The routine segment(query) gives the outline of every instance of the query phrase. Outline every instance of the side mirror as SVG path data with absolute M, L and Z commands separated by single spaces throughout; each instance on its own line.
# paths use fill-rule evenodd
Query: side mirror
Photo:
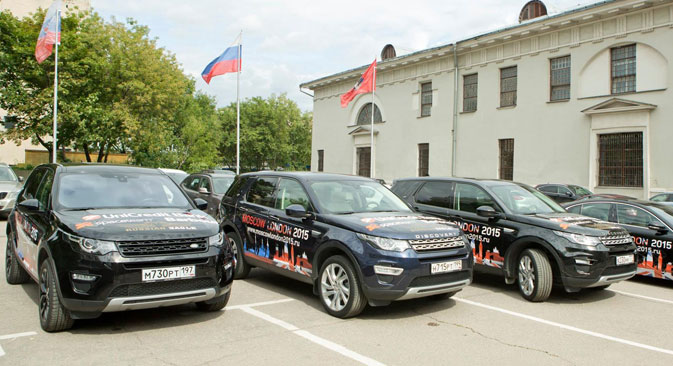
M 18 178 L 19 182 L 23 182 L 24 181 L 24 177 L 22 176 L 18 176 Z
M 573 197 L 573 194 L 571 192 L 567 192 L 564 194 L 568 197 Z
M 502 217 L 502 214 L 496 211 L 493 207 L 489 206 L 481 206 L 477 208 L 477 215 L 482 217 L 489 218 L 494 218 L 498 219 Z
M 202 199 L 198 198 L 194 199 L 197 209 L 204 211 L 206 210 L 208 206 L 208 202 Z
M 657 234 L 664 234 L 669 231 L 668 230 L 665 226 L 657 224 L 649 224 L 648 227 L 648 229 L 653 230 L 657 232 Z
M 295 218 L 299 218 L 303 219 L 310 218 L 314 215 L 310 212 L 307 212 L 305 208 L 302 206 L 298 204 L 292 204 L 285 209 L 285 212 L 287 216 Z
M 208 189 L 204 187 L 200 187 L 198 191 L 199 193 L 206 194 L 210 194 L 210 191 Z
M 37 199 L 28 199 L 19 203 L 18 206 L 28 211 L 30 211 L 35 212 L 40 211 L 39 203 Z

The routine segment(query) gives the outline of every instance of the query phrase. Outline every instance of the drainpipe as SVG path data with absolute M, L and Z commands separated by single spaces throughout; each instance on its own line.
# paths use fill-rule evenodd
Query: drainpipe
M 458 111 L 458 91 L 459 83 L 458 79 L 459 75 L 457 50 L 457 43 L 455 43 L 453 47 L 454 59 L 454 97 L 452 133 L 452 155 L 451 176 L 455 178 L 456 164 L 456 155 L 457 133 Z

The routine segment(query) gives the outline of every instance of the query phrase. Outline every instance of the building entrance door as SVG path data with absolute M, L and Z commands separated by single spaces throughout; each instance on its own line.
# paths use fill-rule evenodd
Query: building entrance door
M 371 147 L 357 147 L 357 174 L 360 176 L 371 177 L 371 170 L 370 172 L 371 164 Z

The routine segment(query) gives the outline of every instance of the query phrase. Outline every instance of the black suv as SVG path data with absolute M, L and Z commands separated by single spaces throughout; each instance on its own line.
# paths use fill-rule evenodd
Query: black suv
M 205 211 L 217 220 L 221 220 L 219 209 L 221 200 L 224 194 L 234 181 L 235 175 L 227 171 L 204 171 L 204 172 L 192 174 L 185 178 L 181 184 L 182 187 L 192 199 L 200 198 L 208 203 L 207 207 Z
M 569 184 L 541 184 L 535 187 L 535 188 L 554 200 L 556 203 L 561 203 L 574 201 L 594 194 L 592 192 L 580 186 Z
M 456 225 L 438 218 L 415 213 L 401 200 L 381 184 L 368 178 L 316 173 L 261 172 L 245 174 L 238 177 L 222 200 L 223 229 L 230 241 L 236 255 L 235 278 L 244 278 L 253 266 L 267 269 L 312 285 L 327 312 L 334 316 L 343 318 L 358 315 L 368 303 L 373 306 L 387 305 L 392 301 L 434 295 L 449 297 L 469 284 L 472 279 L 473 258 L 467 240 Z
M 37 167 L 29 177 L 8 220 L 5 270 L 8 284 L 19 284 L 32 279 L 39 283 L 39 314 L 41 327 L 48 332 L 71 328 L 74 319 L 86 319 L 98 317 L 100 313 L 192 303 L 202 310 L 211 311 L 222 309 L 228 301 L 233 274 L 233 254 L 216 221 L 197 208 L 205 206 L 205 201 L 192 202 L 167 175 L 157 170 L 124 166 L 81 165 L 67 166 L 49 164 Z
M 636 247 L 630 234 L 619 226 L 593 218 L 567 212 L 548 197 L 531 187 L 507 181 L 448 178 L 411 178 L 395 181 L 392 190 L 409 203 L 418 211 L 450 220 L 458 223 L 472 244 L 477 269 L 491 270 L 504 275 L 507 283 L 518 281 L 520 292 L 529 301 L 543 301 L 548 298 L 553 283 L 563 285 L 569 293 L 588 287 L 604 288 L 615 282 L 630 278 L 636 274 L 635 251 Z

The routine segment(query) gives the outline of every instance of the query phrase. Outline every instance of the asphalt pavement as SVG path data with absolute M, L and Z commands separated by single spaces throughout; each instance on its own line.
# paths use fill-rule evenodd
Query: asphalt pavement
M 76 322 L 73 329 L 59 333 L 46 333 L 40 330 L 37 307 L 38 287 L 33 283 L 15 286 L 0 280 L 0 365 L 31 365 L 47 363 L 51 365 L 95 364 L 192 365 L 465 365 L 606 365 L 673 364 L 673 282 L 640 278 L 615 284 L 606 290 L 586 290 L 572 295 L 556 288 L 547 302 L 531 303 L 523 299 L 514 285 L 506 285 L 500 277 L 476 274 L 474 283 L 449 300 L 419 299 L 397 302 L 388 307 L 368 308 L 358 318 L 343 320 L 326 315 L 310 286 L 255 268 L 248 279 L 235 281 L 231 299 L 226 309 L 215 313 L 201 313 L 190 305 L 149 310 L 105 314 L 98 319 Z M 0 247 L 3 253 L 6 244 L 5 221 L 0 221 Z

